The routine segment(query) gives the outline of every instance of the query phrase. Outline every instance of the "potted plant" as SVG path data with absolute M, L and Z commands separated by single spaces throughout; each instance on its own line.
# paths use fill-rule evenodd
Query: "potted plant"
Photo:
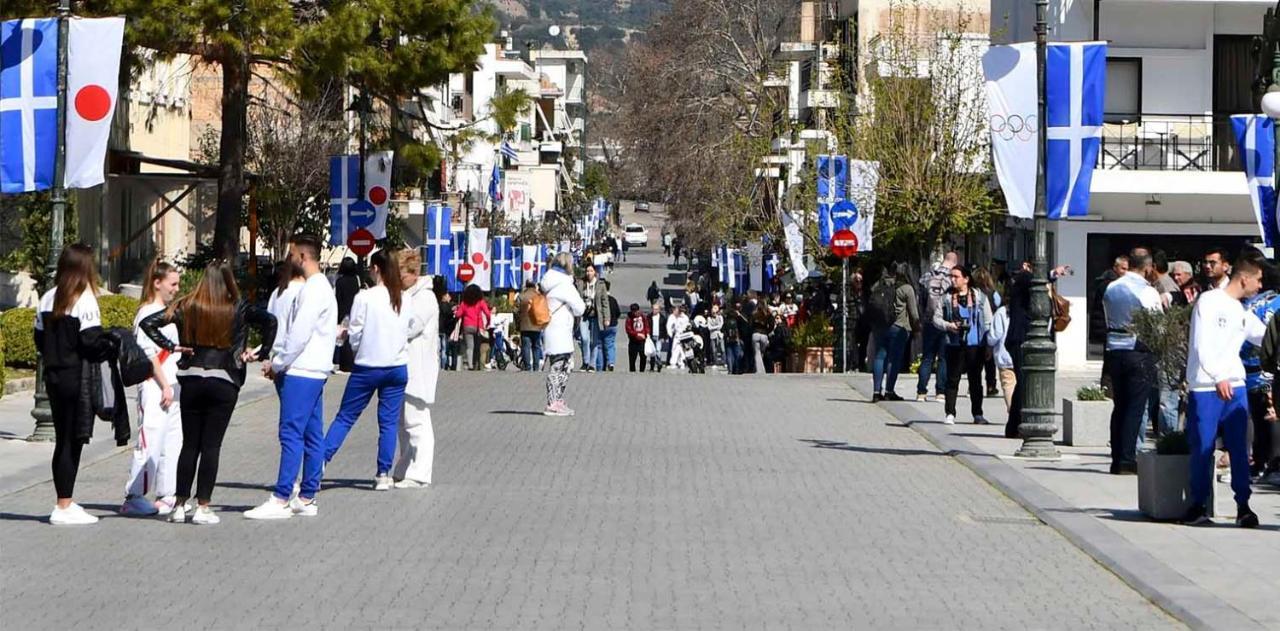
M 1134 313 L 1130 329 L 1136 334 L 1138 341 L 1150 350 L 1156 361 L 1156 384 L 1160 388 L 1162 404 L 1176 409 L 1181 408 L 1189 342 L 1190 319 L 1192 308 L 1188 306 L 1174 306 L 1162 312 L 1139 310 Z
M 1190 506 L 1190 487 L 1189 446 L 1185 432 L 1178 431 L 1163 435 L 1157 440 L 1155 451 L 1144 450 L 1137 453 L 1139 509 L 1142 513 L 1155 520 L 1171 520 L 1179 518 L 1185 514 Z
M 1110 442 L 1110 418 L 1113 406 L 1104 389 L 1099 385 L 1091 385 L 1079 388 L 1074 399 L 1063 398 L 1063 426 L 1062 435 L 1064 444 L 1079 447 L 1106 447 Z
M 834 336 L 828 317 L 824 314 L 817 314 L 800 323 L 792 330 L 788 355 L 788 372 L 821 373 L 830 372 L 834 364 Z

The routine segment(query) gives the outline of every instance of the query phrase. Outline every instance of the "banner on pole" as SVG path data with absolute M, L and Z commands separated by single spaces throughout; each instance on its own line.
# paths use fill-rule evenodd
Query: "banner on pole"
M 982 61 L 987 99 L 989 132 L 997 177 L 1005 197 L 1011 216 L 1029 219 L 1034 215 L 1038 146 L 1036 48 L 1034 41 L 1003 46 L 993 46 L 984 55 Z

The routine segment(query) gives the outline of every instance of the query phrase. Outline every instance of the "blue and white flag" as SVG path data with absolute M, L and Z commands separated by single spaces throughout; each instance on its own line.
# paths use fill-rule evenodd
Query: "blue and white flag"
M 516 161 L 518 158 L 518 152 L 507 140 L 503 140 L 500 146 L 500 152 L 507 160 Z
M 503 198 L 501 188 L 502 171 L 499 165 L 495 163 L 492 170 L 489 188 L 489 195 L 492 202 L 495 206 L 501 202 Z
M 1092 175 L 1099 154 L 1104 117 L 1107 44 L 1103 42 L 1081 42 L 1077 43 L 1053 43 L 1048 47 L 1046 67 L 1046 169 L 1045 176 L 1047 216 L 1051 219 L 1061 219 L 1088 215 Z
M 550 246 L 546 245 L 524 245 L 522 248 L 520 268 L 522 280 L 524 282 L 532 281 L 536 282 L 540 281 L 546 264 L 547 253 Z
M 58 23 L 56 18 L 0 21 L 0 193 L 19 193 L 49 189 L 53 183 L 58 121 L 57 98 L 57 79 Z
M 1275 147 L 1274 122 L 1264 115 L 1232 115 L 1231 120 L 1240 153 L 1258 224 L 1266 247 L 1280 247 L 1280 227 L 1277 216 L 1277 198 L 1275 184 Z
M 737 271 L 735 264 L 737 258 L 735 249 L 723 245 L 716 249 L 715 255 L 718 260 L 715 263 L 719 272 L 719 281 L 722 286 L 728 289 L 735 289 L 738 278 Z
M 816 160 L 819 231 L 819 240 L 824 247 L 829 246 L 832 234 L 837 230 L 851 226 L 856 219 L 857 211 L 847 199 L 849 175 L 847 155 L 819 155 Z
M 431 204 L 427 210 L 427 233 L 425 241 L 426 254 L 424 259 L 429 274 L 446 276 L 450 273 L 449 260 L 452 253 L 451 228 L 452 210 L 449 206 L 437 204 Z
M 779 254 L 775 252 L 771 252 L 765 257 L 763 270 L 764 276 L 764 291 L 772 291 L 776 281 L 781 271 L 781 266 L 782 262 Z
M 467 233 L 463 230 L 456 230 L 451 233 L 451 242 L 447 273 L 445 275 L 447 291 L 451 293 L 461 292 L 465 288 L 465 284 L 458 279 L 457 272 L 460 267 L 466 260 L 468 242 Z
M 742 250 L 735 250 L 730 253 L 730 258 L 734 280 L 732 287 L 736 292 L 744 293 L 750 289 L 750 271 L 748 267 Z
M 518 268 L 515 261 L 515 255 L 511 236 L 494 236 L 491 243 L 492 251 L 492 288 L 497 289 L 506 289 L 519 288 L 521 282 L 517 276 Z

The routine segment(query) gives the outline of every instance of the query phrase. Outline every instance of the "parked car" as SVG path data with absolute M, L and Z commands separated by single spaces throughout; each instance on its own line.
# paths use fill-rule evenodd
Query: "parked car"
M 648 202 L 644 201 L 640 201 L 635 203 L 635 212 L 643 212 L 647 213 L 650 212 L 650 206 Z
M 642 225 L 637 223 L 627 224 L 624 228 L 624 239 L 627 245 L 636 246 L 647 247 L 648 241 L 648 234 L 647 229 Z

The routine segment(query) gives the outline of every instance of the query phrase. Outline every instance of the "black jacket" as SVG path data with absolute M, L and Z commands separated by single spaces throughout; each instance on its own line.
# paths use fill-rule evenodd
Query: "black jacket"
M 232 345 L 228 348 L 201 346 L 182 338 L 182 346 L 192 347 L 194 352 L 180 356 L 178 363 L 179 369 L 200 368 L 226 371 L 232 378 L 237 386 L 243 385 L 245 378 L 245 365 L 240 356 L 247 346 L 249 326 L 258 328 L 261 338 L 261 345 L 257 358 L 262 361 L 268 358 L 276 335 L 277 323 L 275 317 L 265 310 L 242 300 L 237 304 L 233 324 Z M 178 347 L 160 331 L 165 326 L 171 323 L 177 324 L 181 337 L 183 316 L 182 309 L 174 309 L 171 316 L 168 310 L 158 312 L 142 320 L 139 326 L 148 337 L 160 347 L 172 352 Z
M 125 391 L 117 362 L 113 358 L 103 362 L 82 361 L 80 372 L 80 386 L 76 423 L 77 439 L 87 444 L 93 436 L 95 418 L 112 423 L 114 438 L 117 446 L 127 445 L 131 437 L 131 425 Z M 129 330 L 117 327 L 105 330 L 101 337 L 118 348 L 125 338 L 132 340 L 133 336 Z

